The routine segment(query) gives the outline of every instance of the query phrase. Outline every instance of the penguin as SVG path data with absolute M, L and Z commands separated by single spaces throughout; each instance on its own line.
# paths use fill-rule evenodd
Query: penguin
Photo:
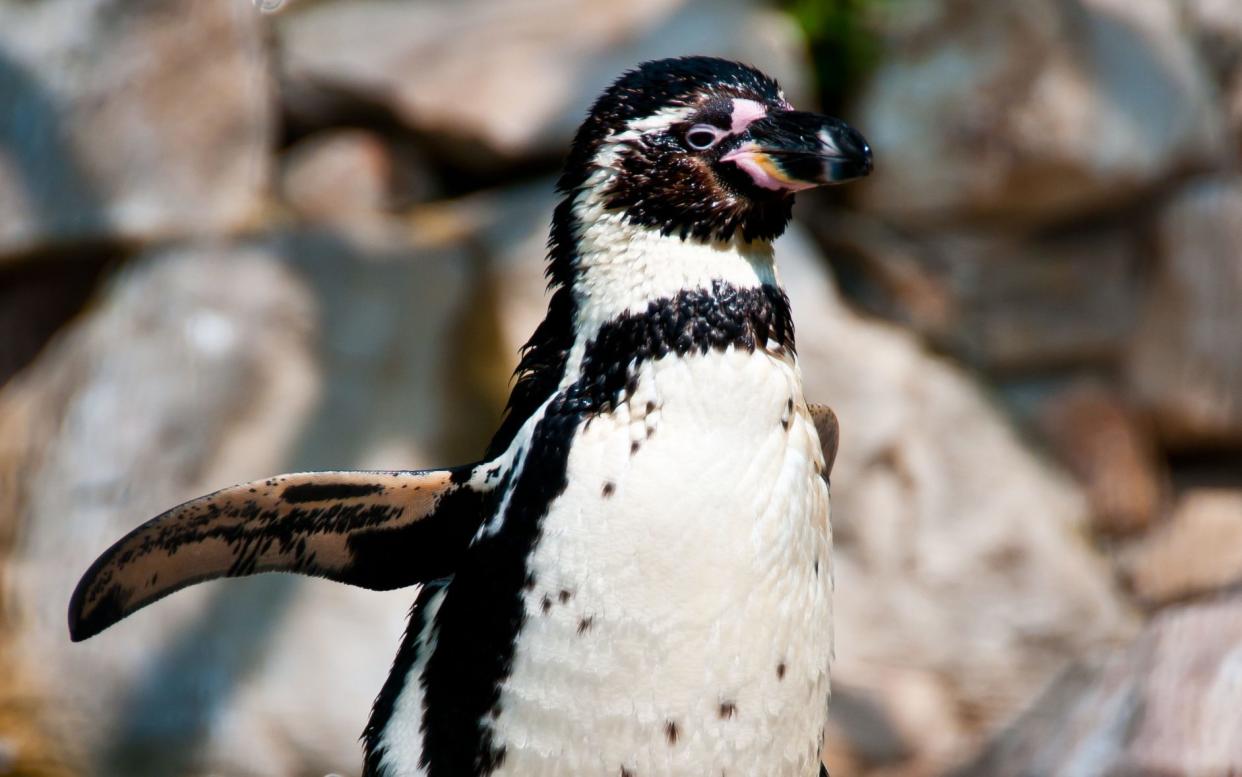
M 443 470 L 289 473 L 230 487 L 179 505 L 138 527 L 101 555 L 81 578 L 69 605 L 70 637 L 82 641 L 176 590 L 200 581 L 270 572 L 307 574 L 377 591 L 420 585 L 403 640 L 362 735 L 365 777 L 653 777 L 678 775 L 819 776 L 833 652 L 831 540 L 828 477 L 838 441 L 836 418 L 804 398 L 790 309 L 774 262 L 773 241 L 787 228 L 795 193 L 868 175 L 872 151 L 861 134 L 840 120 L 793 109 L 774 80 L 746 64 L 698 56 L 649 61 L 625 73 L 600 95 L 576 134 L 561 177 L 548 246 L 549 307 L 522 353 L 503 420 L 480 461 Z

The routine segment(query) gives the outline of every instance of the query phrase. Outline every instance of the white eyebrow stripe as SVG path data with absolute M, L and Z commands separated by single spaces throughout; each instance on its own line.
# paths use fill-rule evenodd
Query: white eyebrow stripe
M 744 131 L 749 124 L 767 115 L 767 107 L 762 103 L 753 100 L 741 98 L 734 98 L 731 117 L 731 133 L 736 134 Z
M 691 106 L 671 106 L 662 109 L 651 116 L 634 119 L 627 123 L 626 128 L 629 132 L 644 133 L 664 129 L 674 124 L 688 120 L 694 114 L 696 109 Z

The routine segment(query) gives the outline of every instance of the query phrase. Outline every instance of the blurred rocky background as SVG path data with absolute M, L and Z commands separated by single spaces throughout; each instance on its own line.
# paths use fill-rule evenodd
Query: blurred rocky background
M 500 0 L 73 0 L 0 0 L 0 774 L 24 777 L 214 775 L 319 777 L 360 771 L 359 732 L 393 656 L 412 591 L 377 594 L 286 576 L 222 582 L 187 590 L 81 646 L 67 642 L 65 607 L 75 579 L 108 543 L 164 507 L 225 484 L 297 468 L 418 467 L 474 458 L 498 420 L 518 348 L 543 314 L 542 254 L 558 161 L 593 96 L 624 67 L 657 56 L 704 52 L 747 60 L 780 77 L 794 101 L 846 117 L 872 140 L 878 172 L 863 184 L 804 197 L 778 256 L 794 305 L 809 398 L 835 406 L 844 432 L 833 488 L 838 561 L 839 660 L 826 759 L 835 777 L 1223 777 L 1242 773 L 1242 2 L 1224 0 Z

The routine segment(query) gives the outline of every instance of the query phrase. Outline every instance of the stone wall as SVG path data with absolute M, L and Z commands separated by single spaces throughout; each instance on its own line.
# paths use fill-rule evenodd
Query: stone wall
M 517 353 L 546 305 L 541 263 L 558 161 L 594 94 L 627 65 L 665 55 L 706 52 L 750 61 L 777 75 L 796 104 L 814 106 L 818 86 L 797 15 L 751 0 L 675 0 L 263 1 L 264 14 L 244 0 L 0 0 L 0 775 L 352 775 L 360 770 L 359 733 L 395 650 L 413 592 L 372 593 L 278 575 L 188 589 L 83 645 L 69 644 L 64 620 L 69 591 L 90 560 L 123 532 L 173 503 L 229 483 L 295 469 L 420 467 L 476 457 L 499 418 Z M 836 408 L 843 436 L 833 480 L 839 659 L 826 758 L 835 777 L 1219 775 L 1242 772 L 1238 629 L 1242 564 L 1242 6 L 1234 0 L 895 0 L 858 5 L 882 55 L 847 104 L 831 106 L 871 139 L 878 172 L 861 186 L 804 196 L 778 255 L 794 308 L 809 398 Z

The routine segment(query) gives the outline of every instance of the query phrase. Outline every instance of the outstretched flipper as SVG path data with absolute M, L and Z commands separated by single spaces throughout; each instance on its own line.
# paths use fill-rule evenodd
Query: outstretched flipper
M 69 605 L 69 629 L 74 642 L 89 638 L 135 611 L 190 584 L 221 577 L 239 577 L 265 572 L 295 572 L 381 591 L 428 581 L 451 573 L 482 522 L 491 515 L 502 476 L 499 465 L 481 473 L 482 464 L 444 470 L 381 472 L 351 471 L 290 474 L 230 487 L 179 505 L 138 527 L 101 555 L 80 580 Z
M 825 479 L 829 478 L 835 461 L 839 442 L 839 425 L 836 415 L 827 405 L 815 404 L 809 404 L 808 407 L 819 437 L 825 461 L 825 468 L 822 474 Z

